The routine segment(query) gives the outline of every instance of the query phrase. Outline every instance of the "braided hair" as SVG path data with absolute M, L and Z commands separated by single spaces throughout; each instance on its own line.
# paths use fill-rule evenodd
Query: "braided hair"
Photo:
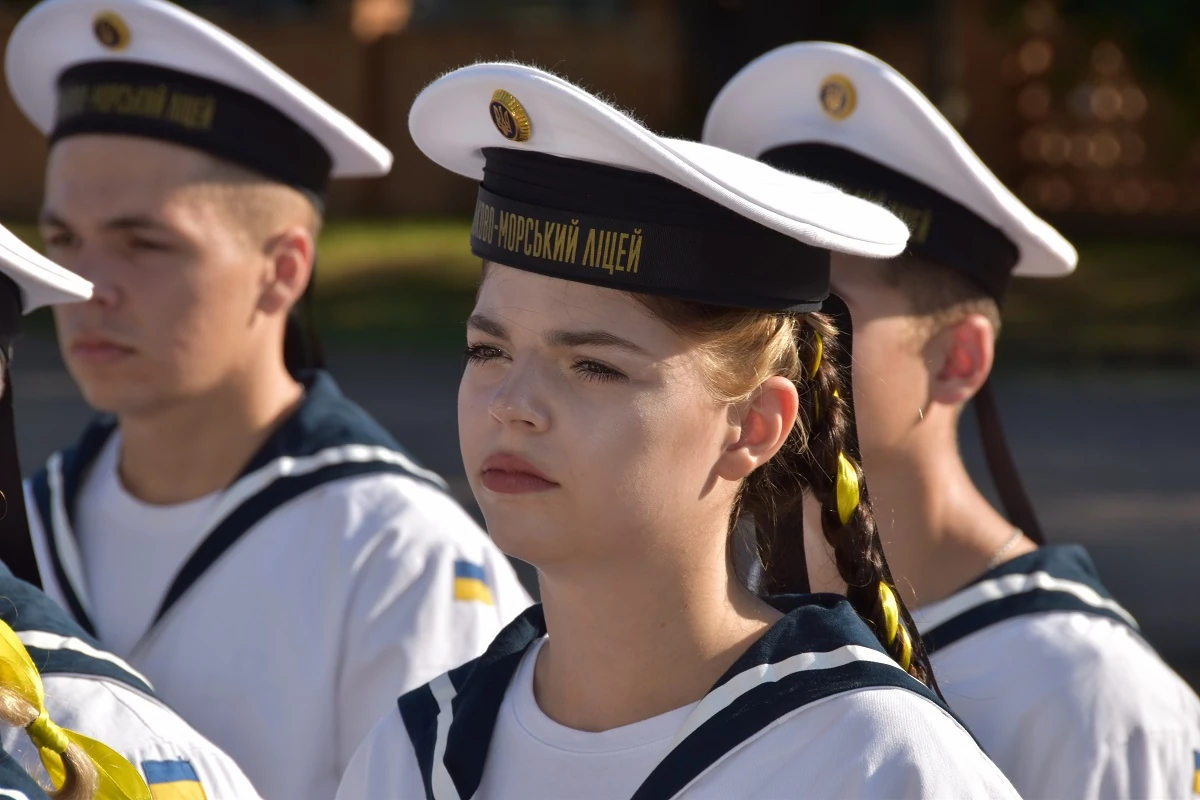
M 809 584 L 804 548 L 804 499 L 807 493 L 820 503 L 823 535 L 832 549 L 839 574 L 847 586 L 847 600 L 872 629 L 891 657 L 917 679 L 936 689 L 929 663 L 910 613 L 896 591 L 877 531 L 861 467 L 855 459 L 848 376 L 844 372 L 836 328 L 827 316 L 821 314 L 778 313 L 722 307 L 644 295 L 631 295 L 678 333 L 697 346 L 704 359 L 711 392 L 718 401 L 734 404 L 748 399 L 765 378 L 778 374 L 795 382 L 801 405 L 795 426 L 777 455 L 744 480 L 730 523 L 730 531 L 747 518 L 753 521 L 757 552 L 763 568 L 761 591 L 763 595 L 808 592 Z

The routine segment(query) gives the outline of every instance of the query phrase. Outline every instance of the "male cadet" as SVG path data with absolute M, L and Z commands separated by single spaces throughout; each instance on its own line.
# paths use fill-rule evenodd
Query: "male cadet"
M 1011 275 L 1054 277 L 1071 273 L 1077 260 L 1073 247 L 1004 188 L 928 100 L 889 66 L 851 47 L 808 42 L 777 49 L 745 67 L 722 91 L 708 113 L 705 141 L 876 199 L 908 217 L 913 233 L 908 254 L 892 263 L 833 257 L 834 289 L 847 301 L 853 320 L 855 402 L 871 495 L 892 568 L 906 591 L 945 697 L 1024 797 L 1185 797 L 1193 793 L 1200 750 L 1200 701 L 1139 636 L 1134 619 L 1109 596 L 1082 547 L 1039 546 L 991 507 L 972 482 L 960 458 L 956 429 L 964 404 L 987 389 L 1004 290 Z M 829 565 L 812 564 L 809 570 L 816 588 L 831 588 Z M 1009 502 L 1029 534 L 1038 535 L 1020 502 Z M 988 405 L 980 421 L 990 428 L 997 423 Z
M 44 686 L 47 716 L 55 723 L 107 744 L 141 771 L 157 797 L 202 798 L 213 800 L 254 800 L 259 795 L 232 759 L 205 739 L 155 696 L 146 679 L 117 657 L 105 651 L 55 603 L 35 587 L 15 577 L 6 565 L 0 562 L 0 617 L 16 632 L 40 672 Z M 21 315 L 47 304 L 85 302 L 92 294 L 92 284 L 38 254 L 0 226 L 0 460 L 6 480 L 0 486 L 0 514 L 8 524 L 4 535 L 12 537 L 25 522 L 17 456 L 8 365 L 21 325 Z M 31 735 L 17 728 L 0 727 L 4 749 L 45 785 L 51 785 Z M 16 569 L 28 566 L 33 551 L 9 548 Z M 17 543 L 29 547 L 28 534 Z M 8 686 L 12 676 L 5 675 L 2 681 Z
M 149 678 L 166 701 L 236 759 L 266 798 L 329 800 L 345 765 L 387 702 L 478 653 L 528 601 L 507 561 L 446 493 L 441 479 L 420 467 L 322 371 L 289 372 L 283 356 L 289 314 L 310 282 L 322 198 L 330 177 L 383 175 L 390 164 L 390 153 L 353 123 L 243 44 L 192 14 L 161 0 L 49 0 L 34 7 L 14 30 L 6 55 L 7 79 L 18 106 L 51 141 L 41 228 L 52 258 L 96 283 L 93 300 L 55 313 L 60 343 L 67 366 L 91 405 L 107 413 L 29 482 L 31 528 L 43 585 L 92 634 Z

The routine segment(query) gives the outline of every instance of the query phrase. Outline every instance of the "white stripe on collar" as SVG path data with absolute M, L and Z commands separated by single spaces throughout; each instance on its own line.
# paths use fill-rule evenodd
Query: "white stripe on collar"
M 39 630 L 16 631 L 19 640 L 28 647 L 54 651 L 68 650 L 111 663 L 153 688 L 153 684 L 143 675 L 133 668 L 128 663 L 111 653 L 96 648 L 81 639 Z
M 93 611 L 78 542 L 73 532 L 66 507 L 63 487 L 62 464 L 62 452 L 55 452 L 47 462 L 48 483 L 51 496 L 51 532 L 54 540 L 59 562 L 70 586 L 85 612 L 90 616 Z
M 846 645 L 830 652 L 800 653 L 777 663 L 760 665 L 740 673 L 705 696 L 690 715 L 674 738 L 668 751 L 672 750 L 699 728 L 746 693 L 764 684 L 776 682 L 796 673 L 841 667 L 854 662 L 874 662 L 903 671 L 899 665 L 887 655 L 871 648 L 858 645 Z
M 417 476 L 445 489 L 447 484 L 435 473 L 422 468 L 402 453 L 382 446 L 354 444 L 326 448 L 312 455 L 300 457 L 284 456 L 277 458 L 250 474 L 240 479 L 224 492 L 205 531 L 205 536 L 231 512 L 280 478 L 302 476 L 330 466 L 352 463 L 382 462 L 397 465 Z
M 430 682 L 429 688 L 438 706 L 437 729 L 433 757 L 431 782 L 434 800 L 460 800 L 459 793 L 445 765 L 444 760 L 453 714 L 451 703 L 457 692 L 448 674 L 444 673 Z
M 1025 574 L 1009 574 L 977 583 L 943 600 L 913 611 L 912 615 L 919 631 L 923 635 L 952 619 L 973 609 L 993 601 L 1037 590 L 1055 591 L 1070 594 L 1087 604 L 1117 614 L 1136 630 L 1138 626 L 1132 615 L 1114 600 L 1104 597 L 1087 584 L 1055 577 L 1043 570 Z

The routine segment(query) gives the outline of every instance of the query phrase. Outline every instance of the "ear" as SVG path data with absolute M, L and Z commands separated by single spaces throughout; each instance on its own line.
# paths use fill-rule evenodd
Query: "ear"
M 757 468 L 771 459 L 785 443 L 795 423 L 798 412 L 798 392 L 793 382 L 782 376 L 773 376 L 762 383 L 749 400 L 731 410 L 731 442 L 722 454 L 717 465 L 717 475 L 733 482 L 742 480 Z
M 273 315 L 286 314 L 303 294 L 312 278 L 315 244 L 311 232 L 303 226 L 295 225 L 287 228 L 268 241 L 265 250 L 268 266 L 258 307 L 262 312 Z
M 958 406 L 970 400 L 978 392 L 990 373 L 994 360 L 995 332 L 990 321 L 984 315 L 972 314 L 938 332 L 927 345 L 927 354 L 930 358 L 931 390 L 930 401 L 950 406 Z

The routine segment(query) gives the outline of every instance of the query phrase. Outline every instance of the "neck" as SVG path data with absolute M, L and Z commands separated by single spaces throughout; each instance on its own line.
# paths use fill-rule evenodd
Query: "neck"
M 552 719 L 577 730 L 603 731 L 647 719 L 700 700 L 729 668 L 781 615 L 740 586 L 727 563 L 723 538 L 717 533 L 720 547 L 702 557 L 690 552 L 672 563 L 654 562 L 644 554 L 632 566 L 627 562 L 568 576 L 543 570 L 540 583 L 549 639 L 539 654 L 534 687 L 539 706 Z
M 1012 540 L 1016 529 L 979 492 L 961 460 L 953 420 L 944 420 L 949 433 L 936 442 L 931 434 L 917 446 L 865 461 L 875 518 L 891 570 L 905 602 L 913 609 L 945 598 L 985 572 L 994 556 Z M 1032 541 L 1023 537 L 1001 555 L 1002 562 L 1037 549 Z M 935 422 L 927 418 L 924 424 Z
M 143 502 L 166 506 L 193 500 L 228 487 L 275 429 L 297 408 L 303 397 L 303 388 L 280 366 L 278 370 L 265 370 L 244 380 L 226 382 L 201 395 L 192 396 L 150 413 L 117 415 L 123 439 L 119 467 L 121 479 L 127 490 Z

